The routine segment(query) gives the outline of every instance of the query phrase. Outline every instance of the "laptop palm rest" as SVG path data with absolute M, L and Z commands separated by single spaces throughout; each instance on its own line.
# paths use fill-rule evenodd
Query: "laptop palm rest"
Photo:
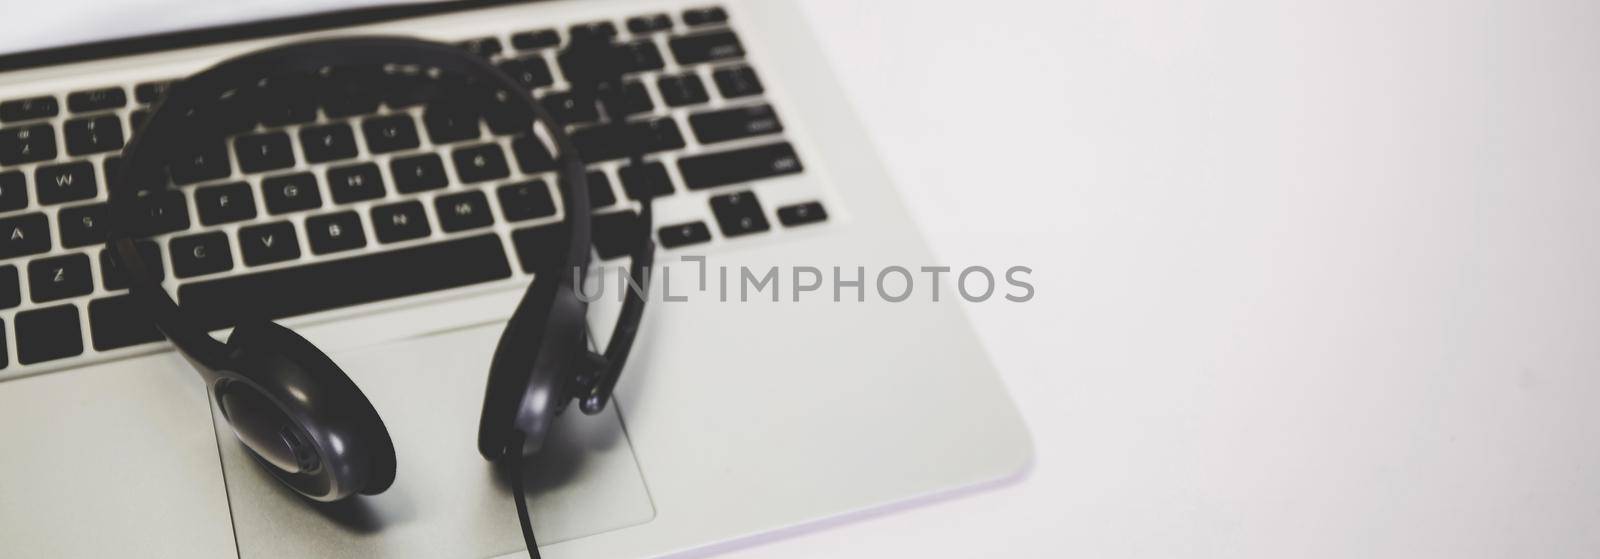
M 378 408 L 395 442 L 398 462 L 397 482 L 385 493 L 332 504 L 309 502 L 268 477 L 219 420 L 216 426 L 240 557 L 489 557 L 525 548 L 505 476 L 476 452 L 477 429 L 488 364 L 501 325 L 496 324 L 331 354 Z M 531 515 L 540 543 L 545 545 L 647 522 L 655 513 L 615 406 L 596 416 L 583 416 L 573 405 L 561 420 L 546 449 L 525 468 Z

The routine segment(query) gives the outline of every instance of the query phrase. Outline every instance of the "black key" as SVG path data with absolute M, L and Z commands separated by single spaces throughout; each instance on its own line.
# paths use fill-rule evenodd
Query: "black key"
M 25 175 L 20 171 L 8 171 L 0 173 L 0 211 L 10 211 L 25 208 L 29 201 Z
M 714 32 L 674 37 L 668 42 L 678 64 L 685 65 L 742 57 L 745 52 L 737 36 L 731 31 L 718 31 Z
M 470 191 L 436 198 L 435 204 L 441 227 L 445 232 L 454 232 L 491 225 L 494 220 L 485 195 L 480 191 Z
M 722 96 L 728 99 L 743 97 L 762 93 L 764 89 L 753 69 L 747 66 L 739 66 L 737 67 L 719 69 L 713 72 L 713 78 Z
M 0 309 L 13 308 L 21 304 L 21 293 L 20 282 L 16 266 L 12 265 L 0 266 Z
M 539 101 L 557 122 L 564 124 L 582 123 L 598 120 L 599 114 L 594 100 L 568 92 L 554 92 L 540 97 Z
M 33 162 L 52 160 L 57 156 L 55 130 L 48 124 L 0 129 L 0 165 L 16 165 Z
M 4 259 L 41 253 L 50 249 L 51 243 L 48 221 L 44 214 L 36 212 L 0 219 L 0 259 Z
M 323 205 L 315 176 L 308 172 L 297 173 L 266 178 L 262 180 L 261 185 L 267 211 L 274 215 L 317 208 Z
M 33 302 L 40 303 L 89 294 L 93 289 L 89 257 L 85 254 L 79 253 L 55 257 L 38 259 L 29 263 L 28 270 L 30 295 Z
M 96 117 L 73 119 L 65 122 L 64 129 L 68 154 L 75 156 L 108 151 L 121 150 L 125 141 L 120 119 L 115 115 L 105 115 Z
M 629 115 L 651 111 L 654 106 L 647 90 L 642 82 L 633 81 L 625 84 L 622 95 L 620 113 L 624 115 Z
M 302 128 L 299 133 L 300 143 L 306 159 L 310 163 L 318 163 L 355 157 L 358 153 L 352 130 L 346 122 Z
M 706 144 L 781 132 L 783 128 L 781 123 L 769 105 L 754 106 L 720 110 L 696 114 L 689 116 L 689 123 L 700 143 Z
M 359 214 L 351 211 L 308 217 L 305 224 L 311 248 L 314 254 L 324 254 L 359 248 L 367 245 Z
M 371 216 L 376 236 L 381 243 L 392 243 L 429 236 L 431 231 L 424 207 L 420 202 L 414 200 L 371 208 Z
M 200 188 L 196 190 L 194 195 L 201 225 L 215 225 L 251 219 L 258 215 L 250 185 L 244 182 L 234 182 L 225 184 Z
M 127 102 L 126 92 L 120 87 L 111 87 L 107 88 L 70 93 L 67 98 L 68 109 L 75 113 L 96 111 L 124 107 Z
M 18 361 L 25 365 L 80 355 L 83 350 L 83 337 L 78 310 L 73 304 L 20 312 L 16 315 L 15 320 Z
M 594 216 L 592 220 L 593 230 L 592 242 L 601 259 L 611 259 L 629 255 L 642 241 L 642 236 L 647 234 L 638 218 L 638 214 L 630 210 Z
M 229 240 L 226 234 L 220 231 L 173 238 L 169 243 L 169 248 L 174 275 L 178 278 L 185 278 L 231 270 L 234 266 Z
M 181 185 L 225 178 L 231 174 L 231 165 L 225 144 L 219 142 L 202 147 L 191 148 L 185 155 L 177 156 L 169 165 L 169 171 L 174 182 Z
M 499 90 L 494 93 L 491 101 L 484 107 L 483 116 L 492 133 L 500 135 L 527 133 L 531 128 L 534 116 L 531 110 L 521 101 L 519 96 L 505 90 Z
M 135 90 L 135 97 L 136 101 L 142 104 L 153 104 L 164 96 L 166 92 L 171 86 L 171 82 L 149 82 L 136 85 Z
M 69 163 L 38 167 L 35 172 L 35 184 L 40 204 L 48 205 L 93 198 L 99 193 L 93 166 L 88 160 Z
M 673 248 L 710 241 L 711 236 L 709 230 L 703 222 L 696 221 L 662 227 L 658 229 L 658 235 L 663 248 Z
M 207 328 L 219 328 L 242 316 L 257 316 L 274 319 L 453 288 L 507 278 L 511 273 L 502 243 L 497 235 L 485 234 L 467 238 L 427 244 L 391 251 L 187 284 L 179 287 L 179 299 L 186 308 L 195 309 L 200 323 Z
M 301 254 L 297 234 L 293 224 L 286 221 L 243 227 L 239 231 L 239 243 L 243 260 L 246 265 L 256 266 L 297 259 Z
M 107 206 L 103 204 L 91 204 L 64 208 L 59 211 L 58 218 L 62 247 L 73 248 L 106 242 L 106 227 L 108 216 Z
M 696 26 L 713 24 L 726 22 L 728 16 L 722 7 L 706 7 L 701 8 L 685 10 L 683 14 L 683 18 L 686 24 L 690 26 Z
M 646 39 L 622 44 L 619 48 L 623 69 L 627 72 L 636 72 L 658 70 L 664 67 L 664 62 L 661 52 L 653 40 Z
M 524 136 L 513 140 L 512 148 L 520 169 L 525 174 L 531 174 L 556 170 L 557 165 L 555 159 L 550 151 L 541 140 L 533 136 Z
M 754 193 L 746 191 L 714 196 L 709 201 L 723 236 L 731 237 L 768 230 L 770 226 Z
M 635 200 L 643 200 L 672 194 L 674 190 L 670 178 L 664 165 L 659 162 L 646 162 L 641 165 L 629 165 L 619 168 L 619 178 L 628 197 Z
M 673 23 L 669 15 L 664 13 L 659 13 L 632 17 L 627 19 L 626 24 L 630 32 L 636 34 L 640 34 L 671 29 Z
M 104 176 L 108 185 L 108 190 L 114 188 L 116 175 L 120 169 L 121 157 L 113 155 L 105 158 L 102 163 Z
M 587 23 L 575 24 L 569 28 L 569 34 L 574 41 L 586 38 L 609 38 L 617 36 L 618 31 L 614 23 L 607 21 L 596 21 Z
M 190 219 L 186 200 L 181 192 L 176 190 L 163 190 L 137 202 L 143 205 L 147 216 L 146 220 L 139 224 L 141 234 L 154 235 L 182 230 L 189 227 Z
M 379 168 L 375 163 L 363 163 L 355 165 L 333 168 L 327 170 L 327 178 L 332 197 L 335 203 L 342 204 L 383 197 L 386 192 Z
M 791 145 L 785 142 L 723 152 L 680 158 L 677 163 L 686 187 L 694 190 L 708 188 L 801 172 L 803 168 Z
M 669 117 L 647 121 L 594 126 L 575 131 L 570 136 L 582 160 L 589 163 L 682 148 L 685 144 L 675 120 Z
M 599 208 L 615 204 L 617 200 L 612 190 L 608 176 L 603 171 L 589 171 L 586 176 L 588 187 L 591 208 Z
M 511 37 L 512 47 L 518 50 L 529 50 L 554 46 L 560 44 L 560 37 L 555 29 L 543 29 L 532 31 L 515 33 Z
M 241 170 L 246 173 L 257 173 L 286 168 L 294 166 L 295 160 L 288 135 L 280 132 L 240 136 L 235 141 L 235 149 Z
M 0 102 L 0 122 L 10 122 L 52 117 L 57 115 L 60 110 L 57 99 L 51 96 L 45 96 Z
M 553 77 L 545 60 L 540 55 L 531 55 L 504 61 L 498 64 L 500 69 L 515 78 L 517 82 L 530 89 L 547 86 L 554 83 Z
M 423 119 L 431 141 L 436 144 L 443 144 L 476 138 L 480 137 L 479 119 L 477 115 L 471 111 L 450 105 L 435 105 L 428 108 L 425 112 Z
M 562 232 L 558 223 L 515 230 L 512 234 L 513 243 L 524 272 L 546 274 L 564 272 L 571 273 L 565 270 L 560 271 L 549 269 L 562 260 L 567 249 Z
M 496 191 L 506 220 L 514 222 L 555 215 L 556 211 L 553 199 L 546 183 L 540 179 L 502 186 Z
M 670 106 L 676 107 L 704 103 L 709 101 L 709 95 L 698 75 L 692 72 L 673 76 L 663 76 L 657 82 L 658 88 L 664 101 Z
M 90 301 L 88 308 L 92 344 L 97 351 L 105 351 L 162 340 L 164 337 L 151 318 L 145 306 L 129 294 Z
M 362 127 L 369 151 L 376 154 L 417 148 L 420 144 L 414 122 L 410 114 L 396 114 L 396 115 L 368 118 L 362 122 Z
M 477 56 L 485 58 L 490 58 L 502 52 L 502 46 L 498 38 L 492 37 L 485 37 L 481 38 L 459 42 L 457 46 Z
M 102 284 L 106 290 L 119 290 L 128 288 L 130 282 L 122 269 L 120 260 L 116 258 L 112 250 L 102 249 L 99 254 Z M 151 267 L 157 281 L 165 278 L 165 272 L 162 262 L 159 248 L 154 241 L 136 241 L 136 247 L 146 265 Z
M 132 131 L 137 132 L 148 118 L 150 114 L 150 110 L 146 109 L 136 109 L 130 113 L 129 117 L 130 127 Z
M 786 226 L 794 226 L 825 221 L 827 217 L 826 211 L 819 202 L 809 202 L 780 207 L 777 212 L 780 223 Z
M 397 190 L 402 193 L 412 193 L 446 187 L 448 182 L 441 160 L 436 154 L 427 153 L 410 157 L 391 160 L 391 173 L 396 184 Z
M 503 151 L 498 144 L 491 143 L 477 146 L 455 149 L 452 154 L 458 177 L 465 183 L 472 183 L 505 178 L 510 174 Z

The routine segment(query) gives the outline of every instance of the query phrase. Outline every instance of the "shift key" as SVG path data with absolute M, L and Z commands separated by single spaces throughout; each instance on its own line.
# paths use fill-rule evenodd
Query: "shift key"
M 678 164 L 682 176 L 687 187 L 695 190 L 745 182 L 776 176 L 799 173 L 804 169 L 790 143 L 781 142 L 762 146 L 680 158 Z

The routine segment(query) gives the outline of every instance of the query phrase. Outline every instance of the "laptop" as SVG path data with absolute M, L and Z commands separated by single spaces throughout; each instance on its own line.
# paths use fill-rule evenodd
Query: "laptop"
M 256 126 L 186 177 L 178 222 L 151 245 L 173 293 L 284 300 L 287 324 L 330 353 L 378 408 L 394 439 L 399 464 L 396 483 L 384 494 L 331 504 L 309 502 L 271 480 L 232 437 L 198 380 L 127 299 L 126 281 L 101 245 L 107 173 L 127 139 L 172 81 L 233 55 L 307 37 L 395 33 L 455 43 L 507 69 L 567 122 L 581 144 L 586 116 L 566 89 L 556 52 L 576 34 L 604 34 L 627 46 L 635 65 L 625 88 L 639 109 L 633 116 L 669 137 L 636 169 L 619 157 L 589 156 L 598 269 L 617 268 L 618 215 L 653 195 L 659 265 L 650 308 L 612 407 L 593 417 L 570 410 L 524 477 L 541 549 L 551 557 L 628 557 L 710 552 L 780 533 L 1012 479 L 1026 471 L 1032 453 L 1026 430 L 966 318 L 951 281 L 909 297 L 880 297 L 881 269 L 937 265 L 842 94 L 794 2 L 617 0 L 343 5 L 282 4 L 255 22 L 207 9 L 119 28 L 7 45 L 0 55 L 0 308 L 0 556 L 303 557 L 498 557 L 524 554 L 509 488 L 476 451 L 476 431 L 489 360 L 501 326 L 529 280 L 530 252 L 517 233 L 559 222 L 553 176 L 531 150 L 485 121 L 465 128 L 417 108 L 358 102 L 321 105 L 297 120 Z M 602 293 L 591 311 L 592 331 L 607 332 L 620 300 Z M 241 142 L 292 146 L 268 161 L 237 147 Z M 175 251 L 202 236 L 225 256 Z M 336 286 L 267 295 L 261 285 Z M 394 230 L 398 212 L 420 217 L 424 227 Z M 426 278 L 382 271 L 421 267 Z M 329 222 L 356 234 L 326 235 Z

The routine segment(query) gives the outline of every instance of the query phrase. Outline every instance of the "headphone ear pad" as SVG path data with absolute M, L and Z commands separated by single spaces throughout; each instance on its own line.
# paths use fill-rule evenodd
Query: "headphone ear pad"
M 236 326 L 228 341 L 229 355 L 241 380 L 255 393 L 234 401 L 251 401 L 258 410 L 268 401 L 281 413 L 287 431 L 299 438 L 290 444 L 312 447 L 317 464 L 298 473 L 272 469 L 275 476 L 306 496 L 323 501 L 339 500 L 357 493 L 375 495 L 387 489 L 395 479 L 396 461 L 393 443 L 378 413 L 359 388 L 326 354 L 298 334 L 271 321 L 251 321 Z M 219 383 L 219 401 L 229 396 L 226 390 L 243 391 L 242 387 Z M 244 440 L 239 419 L 229 416 L 229 421 Z

